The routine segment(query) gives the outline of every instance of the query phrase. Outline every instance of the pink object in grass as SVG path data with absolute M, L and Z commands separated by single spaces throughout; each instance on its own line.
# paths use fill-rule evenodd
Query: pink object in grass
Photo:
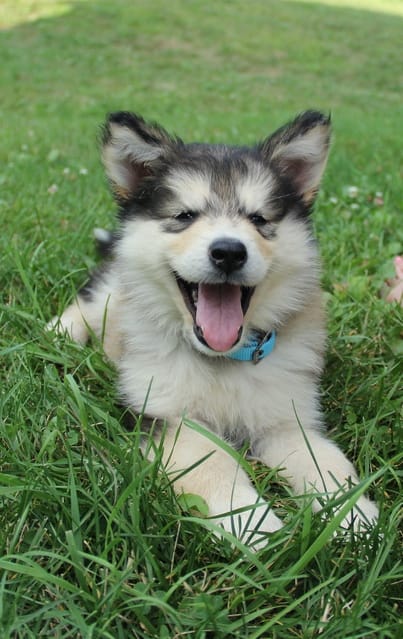
M 395 301 L 399 302 L 403 305 L 403 256 L 395 256 L 394 262 L 396 277 L 389 281 L 390 290 L 386 298 L 386 301 L 391 302 Z
M 403 257 L 401 256 L 396 256 L 394 262 L 395 266 L 396 274 L 399 279 L 403 279 Z

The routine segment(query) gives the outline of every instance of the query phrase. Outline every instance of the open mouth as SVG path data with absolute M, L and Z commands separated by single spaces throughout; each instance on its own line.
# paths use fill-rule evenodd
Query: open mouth
M 240 339 L 245 315 L 255 288 L 225 283 L 220 284 L 192 283 L 186 281 L 176 275 L 177 284 L 187 307 L 193 318 L 195 335 L 202 344 L 217 352 L 225 352 L 231 349 Z

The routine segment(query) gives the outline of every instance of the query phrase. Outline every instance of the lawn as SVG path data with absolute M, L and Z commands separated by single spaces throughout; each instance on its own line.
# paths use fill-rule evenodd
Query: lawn
M 0 112 L 2 124 L 0 147 L 0 328 L 0 639 L 75 638 L 114 639 L 163 638 L 390 639 L 401 637 L 403 575 L 401 522 L 402 502 L 402 308 L 385 303 L 379 294 L 385 278 L 393 274 L 393 256 L 403 252 L 402 132 L 403 128 L 401 44 L 403 29 L 403 4 L 400 0 L 322 1 L 218 0 L 213 3 L 197 1 L 3 0 L 0 9 Z M 286 524 L 258 554 L 214 536 L 200 513 L 177 501 L 158 461 L 147 462 L 138 451 L 139 430 L 127 431 L 115 391 L 115 373 L 98 346 L 82 349 L 66 340 L 56 344 L 44 330 L 45 323 L 69 301 L 97 259 L 91 237 L 93 226 L 113 227 L 113 205 L 99 161 L 98 131 L 107 111 L 130 109 L 156 120 L 185 139 L 253 143 L 297 113 L 311 107 L 332 113 L 334 139 L 330 162 L 314 218 L 323 258 L 323 283 L 329 312 L 329 344 L 322 399 L 330 434 L 354 462 L 381 509 L 379 526 L 366 538 L 334 534 L 331 518 L 313 516 L 303 500 L 294 500 L 285 484 L 260 465 L 249 466 L 258 490 L 270 496 Z

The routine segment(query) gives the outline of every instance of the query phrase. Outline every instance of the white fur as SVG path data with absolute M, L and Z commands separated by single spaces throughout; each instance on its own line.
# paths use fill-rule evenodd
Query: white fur
M 236 193 L 241 206 L 247 212 L 251 214 L 263 210 L 266 204 L 267 196 L 270 191 L 272 181 L 267 173 L 263 173 L 258 167 L 251 167 L 250 172 L 236 184 Z
M 210 180 L 208 176 L 204 174 L 200 174 L 195 171 L 181 170 L 167 177 L 166 184 L 176 196 L 179 202 L 179 207 L 184 210 L 201 211 L 205 209 L 211 195 Z

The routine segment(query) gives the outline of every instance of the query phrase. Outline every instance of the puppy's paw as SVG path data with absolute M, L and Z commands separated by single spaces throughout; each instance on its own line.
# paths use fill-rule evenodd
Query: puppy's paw
M 240 495 L 237 495 L 236 504 L 234 500 L 231 505 L 231 511 L 222 516 L 215 517 L 215 522 L 219 523 L 227 532 L 229 532 L 239 539 L 253 550 L 258 551 L 266 545 L 266 537 L 265 533 L 272 533 L 280 529 L 283 525 L 282 521 L 277 517 L 267 503 L 260 499 L 256 500 L 257 495 L 255 493 L 252 499 L 246 499 L 241 503 Z M 251 496 L 248 490 L 248 496 Z
M 80 310 L 78 306 L 73 304 L 66 309 L 60 317 L 54 317 L 46 326 L 46 331 L 53 331 L 60 335 L 67 335 L 74 341 L 83 345 L 87 342 L 89 336 L 88 329 Z
M 280 529 L 284 525 L 281 521 L 267 505 L 263 505 L 248 509 L 241 513 L 235 513 L 223 520 L 222 524 L 224 528 L 232 533 L 253 550 L 257 551 L 265 547 L 267 542 L 265 533 L 272 533 Z
M 377 522 L 379 515 L 379 510 L 375 503 L 370 500 L 366 497 L 362 495 L 354 507 L 342 521 L 340 525 L 342 529 L 351 529 L 360 534 L 368 532 Z

